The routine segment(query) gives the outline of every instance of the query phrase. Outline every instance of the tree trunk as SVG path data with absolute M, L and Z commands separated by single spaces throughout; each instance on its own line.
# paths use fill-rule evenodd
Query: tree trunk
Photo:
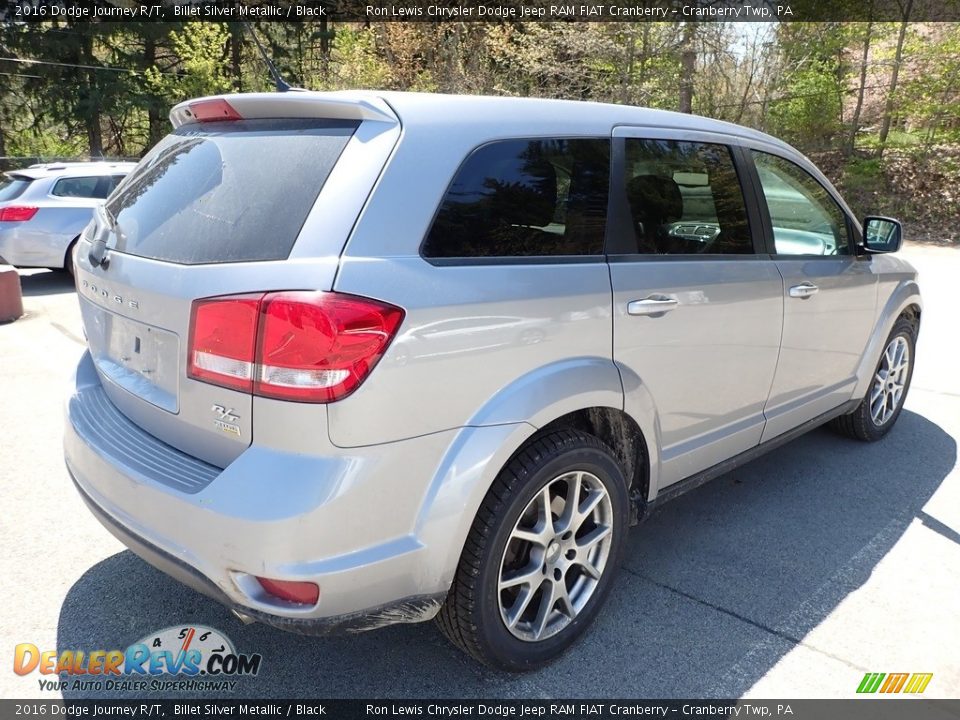
M 148 135 L 148 148 L 152 147 L 163 138 L 166 128 L 166 120 L 161 109 L 161 99 L 152 94 L 147 99 Z M 156 62 L 157 46 L 155 38 L 151 35 L 147 35 L 144 40 L 144 67 L 149 68 L 154 66 Z
M 859 130 L 859 126 L 865 91 L 868 65 L 868 60 L 872 31 L 872 21 L 868 21 L 866 29 L 862 50 L 857 99 L 852 118 L 847 150 L 848 155 L 854 153 L 856 137 Z
M 899 73 L 903 54 L 903 47 L 911 13 L 913 0 L 906 0 L 902 17 L 895 54 L 894 64 L 881 127 L 879 141 L 878 157 L 882 156 L 892 120 Z
M 634 63 L 636 52 L 636 36 L 635 27 L 631 26 L 627 31 L 626 56 L 621 73 L 620 92 L 620 102 L 624 104 L 629 104 L 630 100 L 630 88 L 634 70 Z
M 230 23 L 230 71 L 232 79 L 234 92 L 239 93 L 243 92 L 242 79 L 242 38 L 243 28 L 236 23 Z
M 88 137 L 89 154 L 91 159 L 101 158 L 103 154 L 103 148 L 100 105 L 99 101 L 89 102 L 83 119 Z M 82 45 L 82 53 L 81 62 L 93 66 L 95 62 L 93 47 L 94 41 L 92 32 L 83 36 Z M 99 96 L 98 78 L 95 70 L 92 67 L 86 71 L 85 85 L 88 96 L 94 98 Z
M 9 170 L 10 164 L 6 157 L 5 133 L 4 129 L 0 126 L 0 171 L 4 171 Z
M 694 86 L 694 78 L 696 58 L 696 53 L 694 45 L 695 33 L 695 24 L 687 21 L 684 25 L 681 46 L 681 69 L 679 93 L 679 111 L 683 113 L 692 113 L 692 105 Z
M 99 111 L 92 111 L 90 115 L 86 120 L 90 160 L 101 158 L 103 154 L 102 131 L 100 125 L 101 117 Z

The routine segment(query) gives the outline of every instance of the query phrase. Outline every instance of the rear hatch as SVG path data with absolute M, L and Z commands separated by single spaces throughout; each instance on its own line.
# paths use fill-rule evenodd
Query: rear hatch
M 325 94 L 291 93 L 289 100 L 275 95 L 234 96 L 179 105 L 171 115 L 177 128 L 154 148 L 116 190 L 85 232 L 77 254 L 77 287 L 88 344 L 105 389 L 114 404 L 135 423 L 171 446 L 223 468 L 252 443 L 252 393 L 195 380 L 187 375 L 192 310 L 197 299 L 281 290 L 330 290 L 340 254 L 351 229 L 400 131 L 389 111 Z M 106 252 L 91 239 L 106 239 Z

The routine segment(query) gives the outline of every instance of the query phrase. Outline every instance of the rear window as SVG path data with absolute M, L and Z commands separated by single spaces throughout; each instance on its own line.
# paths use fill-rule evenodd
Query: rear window
M 251 120 L 186 125 L 167 137 L 146 156 L 106 204 L 118 223 L 116 250 L 138 256 L 184 264 L 279 260 L 287 257 L 306 218 L 341 153 L 358 125 L 355 121 L 282 120 Z
M 31 180 L 18 177 L 8 176 L 0 176 L 0 202 L 13 200 L 19 197 L 26 189 L 30 184 Z

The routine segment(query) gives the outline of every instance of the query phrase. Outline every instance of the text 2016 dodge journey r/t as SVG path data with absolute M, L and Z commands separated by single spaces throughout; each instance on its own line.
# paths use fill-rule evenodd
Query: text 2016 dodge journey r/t
M 65 461 L 83 498 L 103 524 L 146 561 L 232 608 L 241 617 L 304 633 L 366 629 L 433 618 L 454 643 L 483 662 L 512 671 L 538 667 L 564 651 L 597 616 L 623 557 L 627 530 L 658 504 L 826 421 L 855 439 L 878 440 L 895 424 L 910 383 L 922 306 L 914 269 L 889 253 L 900 246 L 900 224 L 877 216 L 860 225 L 825 177 L 800 153 L 770 136 L 727 123 L 648 109 L 574 102 L 367 92 L 294 92 L 205 98 L 172 109 L 173 132 L 145 157 L 85 231 L 76 256 L 76 279 L 89 349 L 78 365 L 66 420 Z

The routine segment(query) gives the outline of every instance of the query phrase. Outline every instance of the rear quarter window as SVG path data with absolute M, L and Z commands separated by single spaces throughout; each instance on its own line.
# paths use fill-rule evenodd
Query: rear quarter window
M 477 149 L 465 160 L 443 198 L 432 226 L 421 247 L 425 258 L 483 258 L 589 256 L 602 255 L 606 222 L 610 152 L 608 139 L 535 138 L 492 142 Z
M 31 182 L 31 180 L 24 178 L 6 176 L 8 177 L 0 177 L 0 202 L 9 201 L 14 200 L 22 195 Z
M 253 120 L 185 125 L 159 143 L 136 167 L 108 201 L 107 208 L 116 219 L 118 230 L 115 249 L 124 253 L 183 264 L 279 260 L 288 257 L 301 228 L 339 156 L 356 129 L 357 121 L 287 120 Z

